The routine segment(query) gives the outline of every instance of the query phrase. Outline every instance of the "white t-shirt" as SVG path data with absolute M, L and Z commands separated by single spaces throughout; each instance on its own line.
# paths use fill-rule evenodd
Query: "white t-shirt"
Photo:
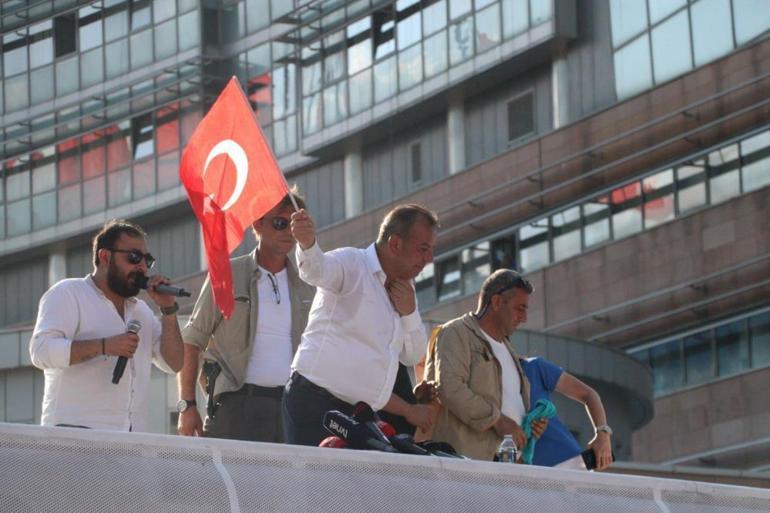
M 526 412 L 521 393 L 521 379 L 512 356 L 506 347 L 504 343 L 495 340 L 482 330 L 482 331 L 489 342 L 496 358 L 501 365 L 502 373 L 501 379 L 502 383 L 502 403 L 501 410 L 503 414 L 516 422 L 520 425 Z
M 245 382 L 265 387 L 284 386 L 289 377 L 292 359 L 291 326 L 291 307 L 287 273 L 286 268 L 274 274 L 260 267 L 260 274 L 258 282 L 258 316 L 254 344 L 247 368 Z

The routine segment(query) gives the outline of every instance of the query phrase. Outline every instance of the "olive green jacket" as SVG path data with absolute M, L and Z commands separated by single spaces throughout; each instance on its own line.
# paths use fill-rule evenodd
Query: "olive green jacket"
M 182 331 L 183 342 L 199 347 L 203 352 L 203 360 L 220 363 L 221 372 L 215 383 L 214 394 L 215 399 L 220 393 L 238 390 L 243 386 L 250 357 L 252 353 L 257 325 L 259 268 L 257 264 L 258 255 L 256 248 L 252 253 L 231 260 L 234 306 L 230 319 L 224 319 L 214 301 L 209 275 L 206 279 L 188 322 Z M 287 256 L 287 273 L 291 307 L 291 341 L 295 353 L 308 320 L 308 315 L 315 292 L 315 288 L 302 281 L 298 275 L 296 264 Z

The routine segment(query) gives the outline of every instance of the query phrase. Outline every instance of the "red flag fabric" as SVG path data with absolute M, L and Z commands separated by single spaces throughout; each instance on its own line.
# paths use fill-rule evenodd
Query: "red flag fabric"
M 180 178 L 187 192 L 192 208 L 202 227 L 212 289 L 216 303 L 226 319 L 231 315 L 234 303 L 229 255 L 241 243 L 245 229 L 279 203 L 289 189 L 237 79 L 233 77 L 197 127 L 186 146 L 180 164 Z

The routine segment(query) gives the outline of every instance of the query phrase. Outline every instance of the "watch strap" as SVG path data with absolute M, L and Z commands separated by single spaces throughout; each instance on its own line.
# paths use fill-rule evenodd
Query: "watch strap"
M 160 307 L 160 311 L 164 316 L 176 314 L 175 313 L 179 310 L 179 306 L 177 302 L 173 302 L 175 303 L 171 306 L 165 307 Z

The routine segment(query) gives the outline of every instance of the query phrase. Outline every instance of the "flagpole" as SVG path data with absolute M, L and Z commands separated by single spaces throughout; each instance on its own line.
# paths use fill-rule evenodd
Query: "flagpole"
M 280 170 L 282 178 L 288 192 L 288 195 L 295 210 L 297 213 L 300 209 L 293 194 L 291 192 L 285 177 L 281 168 L 278 166 L 277 159 L 274 153 L 270 144 L 266 144 L 275 163 L 276 163 L 276 167 Z M 231 76 L 236 82 L 243 97 L 247 104 L 250 106 L 250 103 L 236 75 Z M 262 131 L 262 129 L 256 112 L 252 111 L 256 124 L 260 131 Z

